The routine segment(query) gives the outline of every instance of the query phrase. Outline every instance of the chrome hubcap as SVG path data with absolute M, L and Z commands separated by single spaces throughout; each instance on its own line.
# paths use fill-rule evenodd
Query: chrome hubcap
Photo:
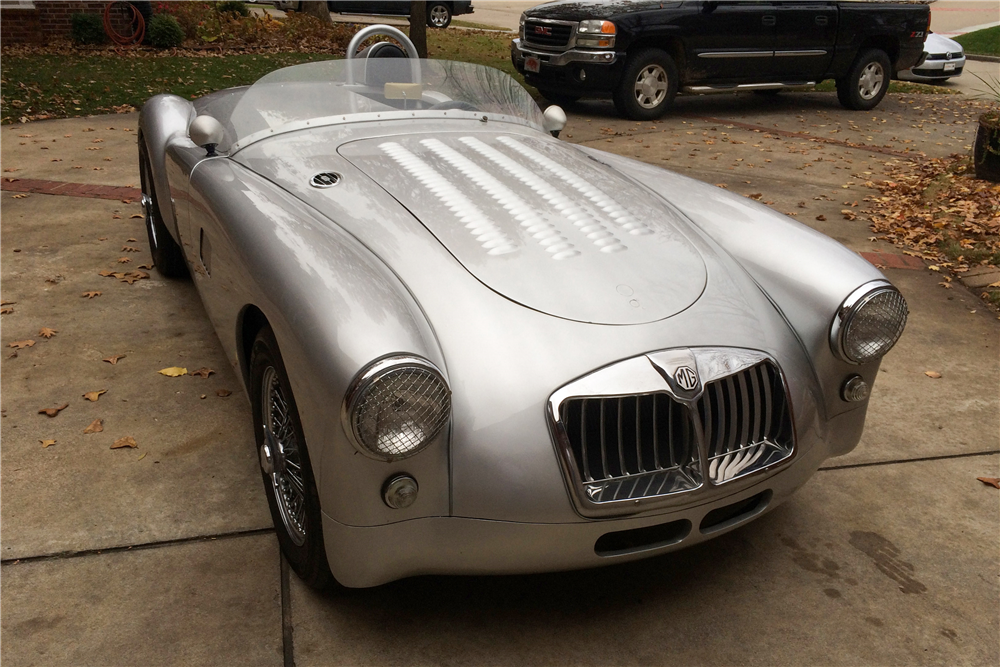
M 667 93 L 668 81 L 666 72 L 661 66 L 652 64 L 640 71 L 635 82 L 634 91 L 636 100 L 641 107 L 649 109 L 657 106 L 662 103 Z
M 862 98 L 868 100 L 874 98 L 879 92 L 883 86 L 885 77 L 883 67 L 878 63 L 871 63 L 864 68 L 859 80 L 859 93 Z
M 444 7 L 440 5 L 437 5 L 430 10 L 431 21 L 435 27 L 442 27 L 447 23 L 448 17 L 448 10 Z
M 306 535 L 305 512 L 305 487 L 299 448 L 287 401 L 284 396 L 274 367 L 268 367 L 264 372 L 262 383 L 262 407 L 264 442 L 260 447 L 259 454 L 261 469 L 271 482 L 281 518 L 287 533 L 295 545 L 300 546 L 305 542 Z
M 150 172 L 148 163 L 143 162 L 141 169 L 141 178 L 143 191 L 141 195 L 141 205 L 144 212 L 145 220 L 152 246 L 151 250 L 154 250 L 158 245 L 157 231 L 153 216 L 155 215 L 152 197 L 145 190 L 152 190 L 152 177 Z

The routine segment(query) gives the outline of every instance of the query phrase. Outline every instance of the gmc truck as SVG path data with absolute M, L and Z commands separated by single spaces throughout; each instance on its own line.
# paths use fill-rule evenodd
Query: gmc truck
M 617 0 L 612 2 L 560 1 L 536 6 L 521 15 L 519 35 L 511 44 L 511 58 L 516 69 L 550 101 L 566 104 L 583 97 L 611 97 L 620 116 L 646 121 L 663 115 L 677 93 L 704 93 L 747 90 L 769 92 L 802 87 L 833 78 L 841 105 L 852 110 L 872 110 L 882 99 L 894 74 L 922 62 L 923 44 L 930 25 L 930 11 L 927 3 L 802 0 L 742 1 L 680 1 L 670 2 Z

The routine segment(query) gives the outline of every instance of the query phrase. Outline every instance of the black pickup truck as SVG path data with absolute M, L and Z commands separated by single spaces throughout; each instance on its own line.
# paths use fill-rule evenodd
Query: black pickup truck
M 609 2 L 567 1 L 553 2 L 534 7 L 521 15 L 519 37 L 511 42 L 512 63 L 547 99 L 562 104 L 584 97 L 612 97 L 619 114 L 634 119 L 658 118 L 670 105 L 677 92 L 700 93 L 747 90 L 774 91 L 810 85 L 830 78 L 836 81 L 839 102 L 849 109 L 868 110 L 882 100 L 893 74 L 918 64 L 923 58 L 923 44 L 931 19 L 927 3 L 802 0 L 669 2 L 616 0 Z

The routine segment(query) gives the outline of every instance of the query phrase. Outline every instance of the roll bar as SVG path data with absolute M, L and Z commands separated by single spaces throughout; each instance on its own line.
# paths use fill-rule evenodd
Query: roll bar
M 402 44 L 409 59 L 415 62 L 410 63 L 414 83 L 421 83 L 421 70 L 419 62 L 420 57 L 414 45 L 405 33 L 394 27 L 382 24 L 367 26 L 355 34 L 347 48 L 346 59 L 351 60 L 356 59 L 358 46 L 370 37 L 377 35 L 392 37 Z M 347 85 L 355 84 L 353 67 L 347 66 Z

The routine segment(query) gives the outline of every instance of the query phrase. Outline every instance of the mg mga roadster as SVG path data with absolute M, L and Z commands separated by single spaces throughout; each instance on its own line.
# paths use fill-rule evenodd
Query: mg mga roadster
M 150 98 L 141 111 L 139 155 L 149 243 L 158 272 L 166 276 L 190 275 L 252 406 L 255 450 L 281 549 L 308 585 L 366 587 L 420 574 L 527 573 L 591 567 L 661 554 L 723 534 L 774 508 L 808 480 L 823 462 L 858 445 L 878 364 L 904 330 L 906 301 L 875 267 L 831 239 L 753 201 L 646 164 L 557 140 L 566 116 L 555 106 L 542 113 L 524 88 L 498 70 L 466 63 L 419 59 L 405 35 L 384 25 L 358 32 L 344 60 L 309 63 L 272 72 L 250 86 L 225 90 L 191 101 L 167 94 Z M 384 42 L 356 51 L 373 34 L 392 35 L 404 48 Z

